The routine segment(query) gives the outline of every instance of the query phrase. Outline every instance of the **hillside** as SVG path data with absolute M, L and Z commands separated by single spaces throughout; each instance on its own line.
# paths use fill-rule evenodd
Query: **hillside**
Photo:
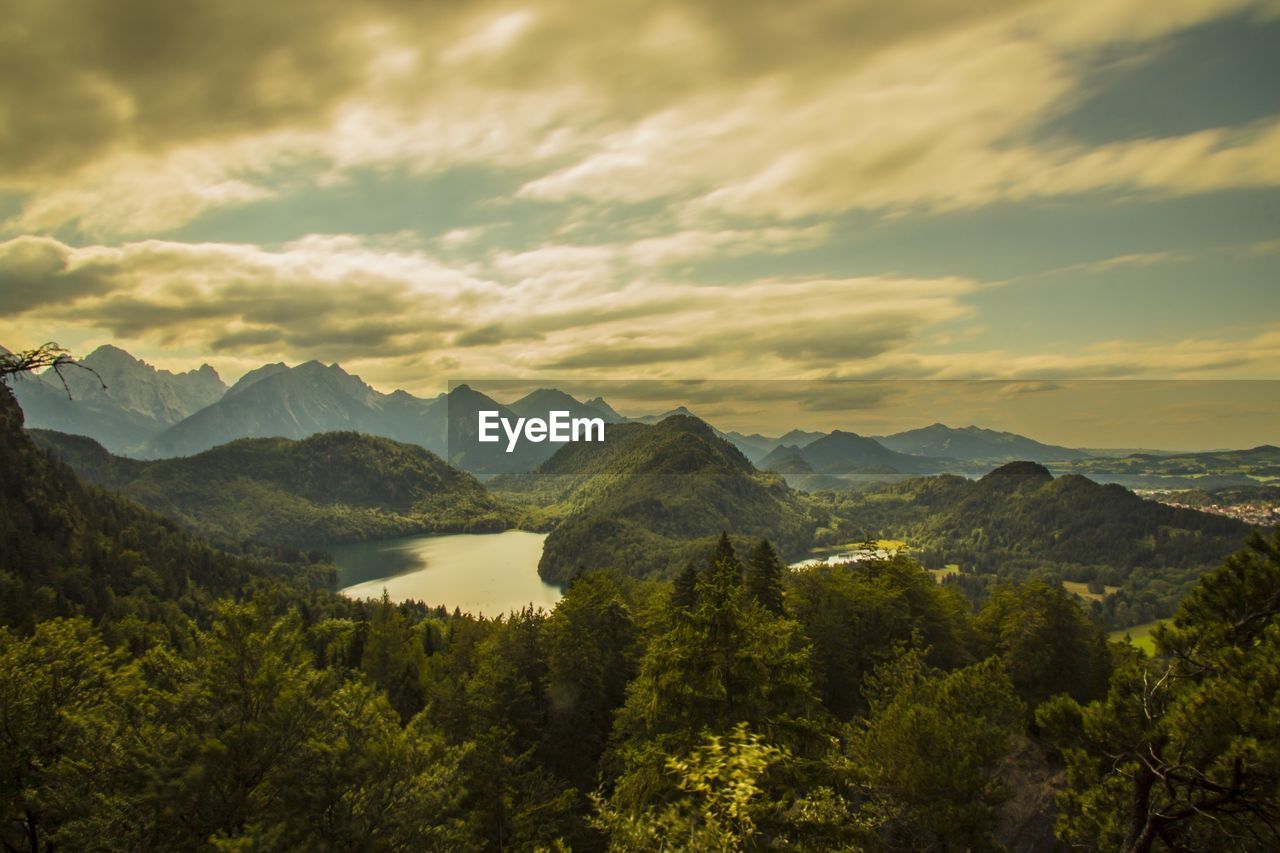
M 915 456 L 890 450 L 873 439 L 844 431 L 837 430 L 805 444 L 780 444 L 757 464 L 764 469 L 776 471 L 784 475 L 789 485 L 806 490 L 829 488 L 840 482 L 834 478 L 878 478 L 898 475 L 934 473 L 946 469 L 947 460 Z
M 66 389 L 52 371 L 15 377 L 13 392 L 29 426 L 90 436 L 115 452 L 131 452 L 164 430 L 221 398 L 227 389 L 216 372 L 207 364 L 183 374 L 159 370 L 118 348 L 104 344 L 80 361 L 90 370 L 65 369 Z
M 201 533 L 219 540 L 252 541 L 308 547 L 327 542 L 354 541 L 415 533 L 496 530 L 510 526 L 511 519 L 471 475 L 455 470 L 426 449 L 378 437 L 349 433 L 324 433 L 298 441 L 280 438 L 238 440 L 190 457 L 150 461 L 119 459 L 87 439 L 36 430 L 31 438 L 58 454 L 87 479 L 114 490 Z
M 0 623 L 28 630 L 38 619 L 79 614 L 123 620 L 135 614 L 144 620 L 163 621 L 168 610 L 181 610 L 194 617 L 204 613 L 213 598 L 238 594 L 250 585 L 270 581 L 297 584 L 314 589 L 330 585 L 333 566 L 315 565 L 295 554 L 249 551 L 249 556 L 234 556 L 214 549 L 164 518 L 82 482 L 69 467 L 35 446 L 23 430 L 23 415 L 7 388 L 0 386 Z
M 851 540 L 868 537 L 899 538 L 924 551 L 932 564 L 958 563 L 967 570 L 1013 573 L 1037 567 L 1054 567 L 1075 579 L 1087 580 L 1100 571 L 1111 583 L 1122 581 L 1137 568 L 1182 569 L 1212 566 L 1236 549 L 1250 528 L 1234 520 L 1144 500 L 1118 485 L 1101 485 L 1075 474 L 1056 478 L 1038 463 L 1016 462 L 1003 465 L 977 481 L 946 475 L 875 486 L 858 493 L 827 493 L 817 498 L 841 520 L 844 537 Z
M 813 469 L 809 462 L 804 458 L 801 447 L 794 445 L 779 445 L 769 452 L 759 463 L 760 468 L 783 474 L 813 474 Z
M 1168 454 L 1134 453 L 1119 457 L 1104 457 L 1081 459 L 1054 466 L 1055 472 L 1080 474 L 1101 482 L 1114 482 L 1131 488 L 1204 489 L 1263 485 L 1273 483 L 1280 479 L 1280 446 L 1265 444 L 1250 449 Z
M 966 462 L 1002 462 L 1020 460 L 1043 462 L 1081 459 L 1089 455 L 1081 450 L 1047 444 L 1013 433 L 970 426 L 962 428 L 951 428 L 939 422 L 930 426 L 875 438 L 879 443 L 892 450 L 903 453 L 924 456 L 944 457 Z
M 547 537 L 538 572 L 549 582 L 566 582 L 582 568 L 616 568 L 637 576 L 669 574 L 680 569 L 691 554 L 711 545 L 722 530 L 744 537 L 768 537 L 783 553 L 796 554 L 808 547 L 814 525 L 800 500 L 776 475 L 762 474 L 735 448 L 697 418 L 676 415 L 653 425 L 633 423 L 608 426 L 604 443 L 567 445 L 533 473 L 499 479 L 494 485 L 549 507 L 561 519 Z

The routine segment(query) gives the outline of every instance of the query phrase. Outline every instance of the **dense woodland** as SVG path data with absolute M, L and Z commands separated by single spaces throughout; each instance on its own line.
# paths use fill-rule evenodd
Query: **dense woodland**
M 494 531 L 513 526 L 514 514 L 500 505 L 472 475 L 457 470 L 423 447 L 352 432 L 325 433 L 298 440 L 279 438 L 240 439 L 189 457 L 145 461 L 112 455 L 91 438 L 35 429 L 28 434 L 38 446 L 51 449 L 86 479 L 182 523 L 187 528 L 215 541 L 254 542 L 298 547 L 425 533 Z
M 927 569 L 959 564 L 962 574 L 948 579 L 979 604 L 992 585 L 1008 579 L 1036 579 L 1055 584 L 1065 580 L 1089 584 L 1097 593 L 1112 587 L 1113 593 L 1088 604 L 1091 614 L 1111 630 L 1170 616 L 1203 573 L 1220 562 L 1247 537 L 1251 528 L 1236 520 L 1143 500 L 1119 485 L 1100 485 L 1078 475 L 1053 476 L 1041 464 L 1020 462 L 1006 464 L 976 481 L 949 475 L 915 479 L 854 491 L 820 492 L 808 499 L 833 519 L 832 526 L 817 531 L 818 542 L 856 541 L 882 537 L 906 539 Z
M 707 551 L 719 530 L 730 530 L 743 537 L 768 537 L 785 555 L 800 556 L 808 549 L 819 521 L 803 496 L 789 489 L 778 474 L 758 471 L 740 451 L 696 417 L 675 415 L 655 424 L 609 424 L 604 442 L 568 444 L 534 472 L 501 477 L 491 484 L 497 494 L 526 508 L 526 522 L 551 527 L 538 571 L 548 582 L 565 583 L 586 567 L 615 567 L 638 577 L 672 577 L 688 557 Z
M 261 546 L 218 549 L 149 511 L 81 481 L 51 453 L 30 443 L 10 395 L 0 390 L 0 778 L 0 841 L 8 850 L 565 850 L 1044 850 L 1059 845 L 1101 850 L 1270 850 L 1279 845 L 1280 538 L 1258 539 L 1200 580 L 1158 639 L 1155 658 L 1106 640 L 1101 625 L 1057 582 L 996 577 L 975 597 L 904 558 L 789 572 L 766 539 L 722 537 L 696 557 L 666 569 L 669 581 L 583 567 L 555 609 L 482 620 L 417 603 L 354 602 L 328 592 L 331 568 L 321 554 Z
M 221 546 L 250 550 L 260 543 L 311 549 L 335 543 L 431 532 L 492 531 L 514 526 L 549 532 L 538 569 L 544 580 L 563 585 L 586 569 L 612 568 L 639 578 L 673 578 L 687 561 L 703 555 L 726 529 L 741 549 L 767 537 L 787 563 L 805 556 L 813 545 L 835 546 L 880 538 L 903 539 L 926 568 L 959 565 L 960 575 L 947 579 L 979 605 L 1002 578 L 1085 583 L 1099 596 L 1087 605 L 1107 629 L 1120 629 L 1170 616 L 1200 575 L 1238 548 L 1250 529 L 1238 521 L 1142 500 L 1122 487 L 1100 485 L 1076 474 L 1054 478 L 1041 464 L 1008 463 L 976 481 L 949 475 L 810 494 L 793 490 L 774 472 L 760 472 L 732 445 L 695 417 L 672 416 L 657 424 L 611 424 L 605 442 L 567 445 L 532 472 L 505 475 L 483 484 L 419 446 L 352 432 L 318 434 L 305 439 L 240 439 L 190 457 L 143 461 L 112 455 L 91 439 L 38 429 L 28 433 L 39 446 L 52 449 L 83 478 L 150 508 Z

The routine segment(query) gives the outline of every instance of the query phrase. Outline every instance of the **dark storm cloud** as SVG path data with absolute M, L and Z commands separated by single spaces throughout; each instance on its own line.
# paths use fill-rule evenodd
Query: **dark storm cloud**
M 312 0 L 303 6 L 248 0 L 198 0 L 184 4 L 157 0 L 21 0 L 7 10 L 0 31 L 0 164 L 10 174 L 41 175 L 76 169 L 121 144 L 150 147 L 294 123 L 322 113 L 358 81 L 361 70 L 357 61 L 366 51 L 357 28 L 370 6 L 332 0 Z
M 90 270 L 70 269 L 68 262 L 70 253 L 65 246 L 55 240 L 36 237 L 21 237 L 0 244 L 0 303 L 6 313 L 19 314 L 38 308 L 73 302 L 81 297 L 104 294 L 112 288 L 111 282 Z

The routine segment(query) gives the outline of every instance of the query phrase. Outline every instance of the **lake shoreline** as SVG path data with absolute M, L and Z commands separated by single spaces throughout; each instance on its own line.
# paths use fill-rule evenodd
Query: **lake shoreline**
M 546 534 L 510 529 L 495 533 L 469 533 L 411 536 L 334 546 L 329 549 L 338 567 L 337 593 L 353 598 L 378 598 L 385 592 L 392 601 L 418 600 L 427 604 L 493 617 L 530 606 L 551 610 L 562 595 L 562 587 L 544 582 L 536 572 Z

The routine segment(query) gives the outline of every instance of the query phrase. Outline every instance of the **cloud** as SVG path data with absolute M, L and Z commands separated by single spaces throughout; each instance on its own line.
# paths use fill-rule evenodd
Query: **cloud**
M 689 222 L 727 215 L 786 219 L 834 214 L 853 209 L 897 212 L 919 208 L 930 211 L 959 210 L 993 203 L 1107 190 L 1140 191 L 1158 195 L 1184 195 L 1232 188 L 1280 185 L 1280 121 L 1269 119 L 1244 127 L 1214 128 L 1173 137 L 1134 140 L 1092 147 L 1056 140 L 1032 141 L 1033 131 L 1071 96 L 1078 81 L 1069 64 L 1048 45 L 993 29 L 902 49 L 823 81 L 795 81 L 792 87 L 774 80 L 691 98 L 602 139 L 592 153 L 556 171 L 527 182 L 519 192 L 526 197 L 550 200 L 582 198 L 622 205 L 663 198 L 681 204 Z
M 0 302 L 6 313 L 16 316 L 42 307 L 57 308 L 62 305 L 92 294 L 105 292 L 110 286 L 91 273 L 69 268 L 71 250 L 56 240 L 38 237 L 21 237 L 0 244 Z
M 162 233 L 214 210 L 286 195 L 302 187 L 340 185 L 362 169 L 435 173 L 471 163 L 530 175 L 520 194 L 535 200 L 583 199 L 608 206 L 658 198 L 682 205 L 690 229 L 716 233 L 725 217 L 796 218 L 848 210 L 955 209 L 1014 199 L 1111 189 L 1180 194 L 1278 183 L 1275 122 L 1091 147 L 1034 139 L 1034 129 L 1081 98 L 1083 60 L 1101 50 L 1150 44 L 1184 28 L 1232 14 L 1275 15 L 1277 3 L 1240 0 L 1080 0 L 999 0 L 985 5 L 913 0 L 885 6 L 808 0 L 784 5 L 612 0 L 589 5 L 561 0 L 443 4 L 314 0 L 303 15 L 274 4 L 235 0 L 193 8 L 152 0 L 117 6 L 49 0 L 21 4 L 7 16 L 0 72 L 0 188 L 21 194 L 23 207 L 7 226 L 10 233 L 49 231 L 71 224 L 102 237 Z
M 639 367 L 662 363 L 692 361 L 705 357 L 706 351 L 696 346 L 688 345 L 653 346 L 622 346 L 593 347 L 573 352 L 535 365 L 542 370 L 592 370 L 597 371 L 620 367 Z
M 627 262 L 640 267 L 657 267 L 705 260 L 712 257 L 734 257 L 755 254 L 780 254 L 813 248 L 826 242 L 830 229 L 826 224 L 797 228 L 776 227 L 748 229 L 721 229 L 713 231 L 702 229 L 684 230 L 666 235 L 637 240 L 624 248 Z
M 1269 324 L 1251 335 L 1225 333 L 1158 342 L 1116 339 L 1081 346 L 1070 352 L 1014 352 L 1002 349 L 990 349 L 943 353 L 927 353 L 898 350 L 864 361 L 840 373 L 839 378 L 918 378 L 971 380 L 1041 380 L 1049 382 L 1072 379 L 1265 379 L 1275 376 L 1274 366 L 1280 358 L 1280 325 Z M 1009 386 L 1016 391 L 1039 390 L 1038 384 Z
M 109 333 L 113 338 L 239 360 L 337 360 L 363 367 L 373 379 L 383 371 L 403 379 L 405 359 L 448 359 L 478 375 L 531 375 L 553 371 L 632 375 L 637 370 L 664 376 L 779 375 L 819 371 L 909 346 L 930 325 L 968 313 L 958 300 L 978 287 L 971 280 L 891 278 L 762 280 L 735 286 L 711 286 L 677 279 L 638 277 L 625 270 L 575 280 L 571 288 L 546 260 L 551 257 L 581 260 L 587 269 L 598 269 L 592 247 L 543 247 L 534 258 L 497 257 L 489 268 L 454 268 L 421 249 L 342 235 L 313 235 L 273 250 L 245 244 L 190 244 L 153 240 L 118 246 L 72 247 L 50 239 L 21 238 L 0 245 L 0 281 L 22 283 L 13 294 L 42 293 L 47 297 L 20 304 L 22 327 L 53 326 Z M 628 258 L 627 247 L 609 247 L 603 254 L 609 259 Z M 415 387 L 431 387 L 443 377 L 423 375 Z

